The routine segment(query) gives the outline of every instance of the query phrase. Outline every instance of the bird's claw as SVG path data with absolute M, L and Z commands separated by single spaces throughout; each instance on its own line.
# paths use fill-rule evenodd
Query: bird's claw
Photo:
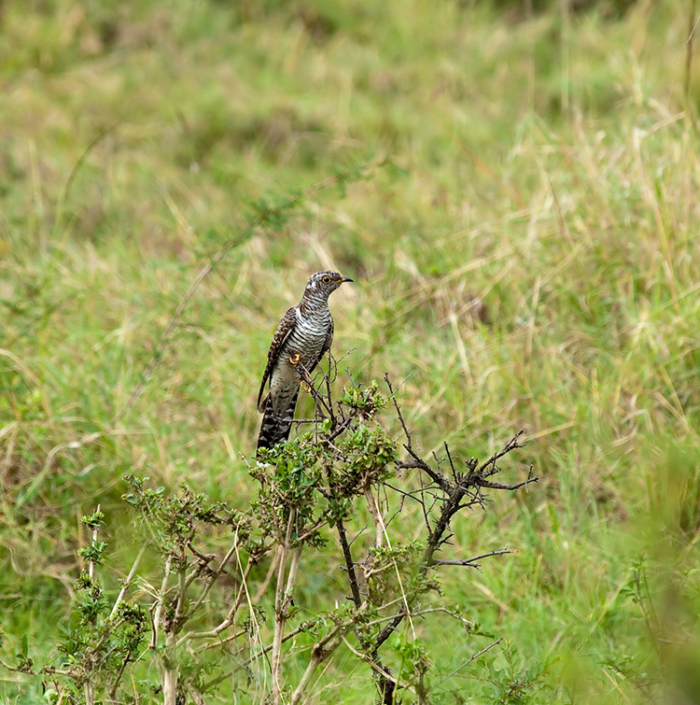
M 303 365 L 297 370 L 301 378 L 301 384 L 307 392 L 311 392 L 312 386 L 312 382 L 306 370 Z M 300 364 L 300 353 L 295 353 L 289 356 L 289 362 L 295 367 Z

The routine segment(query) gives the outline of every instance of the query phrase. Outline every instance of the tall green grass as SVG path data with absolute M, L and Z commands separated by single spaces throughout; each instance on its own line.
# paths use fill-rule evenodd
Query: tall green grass
M 0 16 L 0 349 L 0 622 L 9 654 L 25 632 L 41 653 L 70 609 L 81 516 L 102 503 L 116 571 L 124 569 L 132 550 L 121 477 L 134 469 L 173 489 L 182 479 L 214 499 L 248 500 L 255 492 L 238 454 L 251 455 L 257 431 L 256 394 L 271 334 L 282 312 L 298 299 L 309 272 L 333 266 L 358 282 L 334 295 L 335 351 L 355 380 L 368 381 L 389 371 L 426 454 L 446 442 L 462 457 L 487 454 L 520 427 L 529 434 L 520 472 L 532 462 L 543 481 L 529 494 L 499 498 L 487 513 L 458 519 L 451 550 L 456 557 L 508 546 L 519 555 L 491 560 L 480 573 L 444 572 L 444 590 L 489 632 L 510 641 L 489 670 L 478 663 L 437 684 L 485 644 L 472 638 L 456 643 L 448 628 L 427 632 L 436 702 L 523 702 L 494 685 L 546 671 L 528 691 L 533 702 L 589 703 L 695 702 L 700 668 L 698 637 L 700 270 L 697 104 L 700 80 L 692 74 L 687 106 L 684 91 L 688 5 L 674 0 L 640 0 L 618 21 L 595 10 L 562 18 L 558 6 L 522 19 L 480 2 L 268 3 L 38 1 L 5 3 Z M 245 227 L 250 200 L 280 197 L 359 165 L 369 165 L 362 180 L 314 192 L 281 229 L 262 228 L 221 262 L 193 296 L 140 397 L 116 424 L 179 301 L 208 258 Z M 357 702 L 347 686 L 367 684 L 365 669 L 341 652 L 316 687 L 316 701 Z M 34 703 L 31 686 L 3 673 L 0 698 Z M 299 599 L 303 610 L 328 598 L 311 565 Z

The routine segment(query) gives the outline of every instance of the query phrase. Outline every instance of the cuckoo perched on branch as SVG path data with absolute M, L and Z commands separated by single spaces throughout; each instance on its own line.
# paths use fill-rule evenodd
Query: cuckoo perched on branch
M 321 271 L 312 275 L 309 279 L 300 303 L 287 311 L 278 326 L 271 343 L 258 397 L 258 411 L 264 414 L 256 448 L 272 448 L 277 444 L 288 439 L 293 419 L 301 381 L 310 383 L 309 376 L 324 354 L 330 350 L 334 332 L 334 324 L 328 305 L 328 296 L 344 283 L 354 281 L 333 271 Z M 264 396 L 265 388 L 269 381 L 269 394 Z

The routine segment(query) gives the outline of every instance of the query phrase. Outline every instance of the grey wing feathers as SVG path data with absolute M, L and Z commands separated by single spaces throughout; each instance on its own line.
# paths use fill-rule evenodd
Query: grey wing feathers
M 325 340 L 322 348 L 317 359 L 310 367 L 307 371 L 310 373 L 314 370 L 316 366 L 330 350 L 332 344 L 334 333 L 334 323 L 332 317 L 331 319 L 330 326 Z
M 322 359 L 325 354 L 328 353 L 331 347 L 334 335 L 334 322 L 331 317 L 330 325 L 327 336 L 320 354 L 319 360 Z
M 265 387 L 271 375 L 280 353 L 283 346 L 295 327 L 297 319 L 296 314 L 296 308 L 292 306 L 285 314 L 279 324 L 275 333 L 269 350 L 267 364 L 263 376 L 261 384 L 257 403 L 258 411 L 262 413 L 265 408 L 265 403 L 263 398 Z

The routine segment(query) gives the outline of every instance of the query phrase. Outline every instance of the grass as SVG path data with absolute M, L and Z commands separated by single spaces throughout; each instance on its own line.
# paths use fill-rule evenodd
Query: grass
M 251 456 L 257 428 L 256 391 L 272 330 L 283 310 L 297 300 L 309 272 L 332 265 L 358 282 L 333 296 L 337 351 L 356 380 L 370 381 L 389 370 L 426 453 L 448 441 L 461 457 L 486 454 L 521 427 L 530 437 L 518 473 L 532 462 L 543 481 L 531 493 L 497 499 L 489 514 L 461 518 L 453 528 L 455 557 L 510 546 L 519 555 L 490 560 L 479 574 L 452 569 L 443 575 L 445 594 L 509 644 L 490 668 L 474 664 L 434 690 L 435 702 L 520 702 L 487 680 L 512 683 L 526 670 L 546 671 L 529 692 L 533 702 L 590 703 L 693 702 L 698 685 L 698 477 L 700 466 L 698 179 L 700 167 L 695 117 L 700 80 L 691 76 L 688 113 L 683 92 L 688 7 L 672 0 L 639 0 L 621 20 L 609 21 L 593 9 L 563 25 L 557 8 L 517 21 L 481 2 L 287 3 L 165 2 L 6 2 L 0 15 L 0 124 L 0 452 L 0 623 L 10 653 L 19 633 L 47 643 L 69 610 L 80 517 L 102 503 L 118 567 L 129 553 L 129 519 L 121 508 L 122 476 L 135 468 L 171 488 L 183 479 L 215 499 L 250 498 L 254 490 L 238 455 Z M 363 179 L 312 194 L 281 229 L 262 227 L 220 263 L 193 296 L 143 393 L 115 424 L 185 291 L 212 254 L 243 230 L 250 200 L 283 196 L 358 165 L 369 165 Z M 315 690 L 318 701 L 356 702 L 345 686 L 367 687 L 365 669 L 341 652 Z M 446 629 L 425 633 L 437 683 L 480 648 L 473 639 L 456 642 Z M 328 598 L 312 569 L 299 599 L 308 606 Z M 5 674 L 0 697 L 28 703 L 32 692 Z M 646 576 L 648 596 L 637 592 L 634 576 Z

